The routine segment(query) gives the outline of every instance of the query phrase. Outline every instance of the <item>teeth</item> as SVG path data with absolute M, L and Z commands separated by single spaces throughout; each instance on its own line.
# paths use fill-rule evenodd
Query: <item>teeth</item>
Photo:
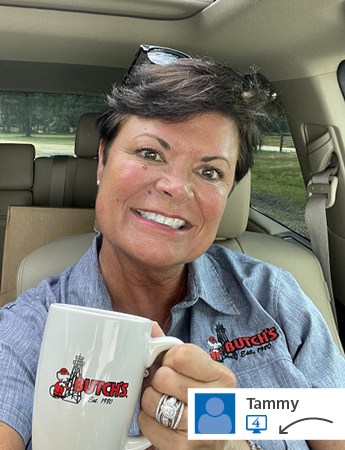
M 166 217 L 162 215 L 137 209 L 136 211 L 140 214 L 141 217 L 143 217 L 148 220 L 154 221 L 161 224 L 168 226 L 174 229 L 178 229 L 185 225 L 187 223 L 186 222 L 180 219 Z

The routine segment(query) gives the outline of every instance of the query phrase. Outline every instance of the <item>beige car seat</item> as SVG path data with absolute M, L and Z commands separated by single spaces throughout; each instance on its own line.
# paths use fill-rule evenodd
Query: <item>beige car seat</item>
M 0 276 L 1 274 L 1 269 L 5 230 L 6 226 L 8 209 L 9 205 L 32 205 L 33 201 L 32 191 L 33 185 L 33 172 L 35 152 L 34 146 L 30 144 L 0 143 Z

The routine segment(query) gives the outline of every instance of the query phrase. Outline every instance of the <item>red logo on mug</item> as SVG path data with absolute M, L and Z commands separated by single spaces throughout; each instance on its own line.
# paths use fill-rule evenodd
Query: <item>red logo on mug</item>
M 80 355 L 77 355 L 74 360 L 71 372 L 65 367 L 61 368 L 56 374 L 57 379 L 58 381 L 49 388 L 50 395 L 54 398 L 78 404 L 82 400 L 82 393 L 93 396 L 89 398 L 89 402 L 98 403 L 98 398 L 103 396 L 100 403 L 111 404 L 114 397 L 115 398 L 123 398 L 127 397 L 129 383 L 122 381 L 115 382 L 86 378 L 84 378 L 82 374 L 84 364 L 84 357 Z

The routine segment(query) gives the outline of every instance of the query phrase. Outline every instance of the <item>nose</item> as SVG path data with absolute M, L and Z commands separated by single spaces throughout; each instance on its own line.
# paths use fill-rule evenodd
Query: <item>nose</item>
M 194 197 L 194 193 L 192 187 L 191 181 L 188 175 L 185 175 L 176 171 L 175 173 L 165 173 L 157 180 L 156 184 L 156 188 L 157 192 L 172 199 L 177 200 L 181 202 L 187 202 Z

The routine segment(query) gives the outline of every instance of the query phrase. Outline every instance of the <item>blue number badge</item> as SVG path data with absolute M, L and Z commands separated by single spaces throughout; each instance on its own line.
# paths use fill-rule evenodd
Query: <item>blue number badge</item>
M 265 415 L 247 415 L 246 418 L 246 430 L 251 431 L 256 434 L 261 432 L 267 430 L 267 416 Z
M 231 393 L 226 394 L 211 394 L 195 393 L 195 434 L 235 434 L 235 394 Z

